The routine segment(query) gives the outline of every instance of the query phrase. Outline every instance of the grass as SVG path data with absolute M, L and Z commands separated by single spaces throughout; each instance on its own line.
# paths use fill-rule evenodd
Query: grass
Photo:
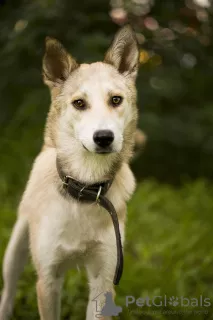
M 133 296 L 137 299 L 140 298 L 160 296 L 197 298 L 201 295 L 213 302 L 213 238 L 212 234 L 213 218 L 213 185 L 203 181 L 199 181 L 185 185 L 178 189 L 152 181 L 144 181 L 139 186 L 129 206 L 125 251 L 125 266 L 123 278 L 117 290 L 116 304 L 122 306 L 123 311 L 117 319 L 128 320 L 146 319 L 151 320 L 176 319 L 213 319 L 212 307 L 191 307 L 185 308 L 177 306 L 173 307 L 171 305 L 158 307 L 138 307 L 134 302 L 126 308 L 125 303 L 125 296 Z M 71 270 L 66 277 L 62 299 L 62 320 L 85 320 L 85 311 L 87 302 L 88 290 L 84 271 Z M 13 319 L 33 320 L 38 318 L 35 289 L 36 276 L 32 267 L 29 263 L 19 283 Z M 10 235 L 15 218 L 15 203 L 9 193 L 1 205 L 0 236 L 1 243 L 0 250 L 0 262 L 2 262 L 3 254 Z M 2 283 L 0 279 L 0 288 L 2 288 Z M 181 310 L 184 314 L 180 315 Z

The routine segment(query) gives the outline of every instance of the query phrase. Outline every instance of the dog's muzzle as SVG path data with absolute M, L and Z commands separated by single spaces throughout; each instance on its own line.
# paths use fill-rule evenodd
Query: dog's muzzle
M 117 249 L 117 263 L 113 282 L 115 286 L 118 285 L 122 275 L 123 271 L 123 254 L 121 238 L 118 219 L 116 211 L 112 203 L 107 199 L 105 195 L 111 186 L 113 181 L 109 180 L 95 184 L 90 185 L 82 183 L 74 179 L 70 176 L 64 174 L 62 169 L 59 163 L 58 158 L 56 162 L 58 173 L 62 181 L 64 189 L 66 190 L 69 195 L 80 202 L 91 203 L 95 202 L 99 205 L 106 209 L 110 215 L 112 220 L 115 232 Z

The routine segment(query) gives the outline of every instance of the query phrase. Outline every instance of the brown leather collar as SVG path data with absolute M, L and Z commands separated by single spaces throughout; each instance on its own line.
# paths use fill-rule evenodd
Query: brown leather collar
M 90 184 L 84 183 L 74 179 L 73 177 L 65 174 L 62 169 L 58 160 L 57 159 L 56 165 L 57 163 L 57 170 L 60 177 L 63 183 L 65 189 L 67 189 L 68 193 L 73 197 L 78 200 L 86 202 L 90 202 L 94 200 L 92 199 L 91 198 L 91 191 L 95 196 L 96 194 L 96 201 L 100 195 L 105 195 L 111 186 L 113 181 L 113 179 L 100 182 L 94 184 Z

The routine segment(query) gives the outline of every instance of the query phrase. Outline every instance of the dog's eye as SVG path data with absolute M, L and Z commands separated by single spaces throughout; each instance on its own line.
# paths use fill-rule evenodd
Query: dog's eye
M 111 98 L 111 102 L 112 106 L 117 107 L 115 106 L 119 106 L 122 102 L 123 98 L 120 96 L 114 96 Z
M 78 109 L 83 109 L 81 110 L 85 109 L 86 105 L 85 101 L 81 99 L 77 99 L 79 100 L 74 100 L 72 103 L 74 107 Z

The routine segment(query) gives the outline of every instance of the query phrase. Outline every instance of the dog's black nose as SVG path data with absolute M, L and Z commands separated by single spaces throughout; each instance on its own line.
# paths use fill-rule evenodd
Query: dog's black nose
M 94 142 L 100 147 L 105 148 L 105 147 L 109 147 L 111 143 L 112 143 L 114 139 L 114 135 L 112 131 L 108 130 L 99 130 L 94 133 L 93 138 Z

